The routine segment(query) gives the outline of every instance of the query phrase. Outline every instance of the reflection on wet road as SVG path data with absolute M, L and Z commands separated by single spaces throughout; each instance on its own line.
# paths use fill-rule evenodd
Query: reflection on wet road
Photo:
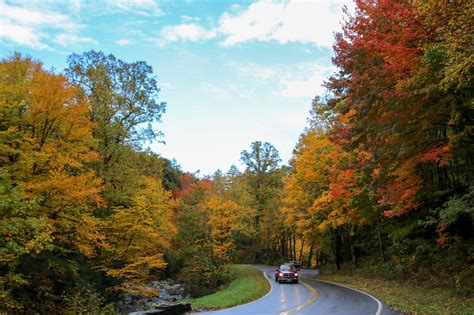
M 361 292 L 330 283 L 319 281 L 309 278 L 315 275 L 315 270 L 300 270 L 300 284 L 279 284 L 274 281 L 274 267 L 264 266 L 256 266 L 263 271 L 265 275 L 272 285 L 271 291 L 267 295 L 260 299 L 249 303 L 223 310 L 208 312 L 202 312 L 197 314 L 222 315 L 290 315 L 294 314 L 303 315 L 325 315 L 329 314 L 334 315 L 393 315 L 397 313 L 390 310 L 387 306 L 383 306 L 379 301 L 372 297 Z

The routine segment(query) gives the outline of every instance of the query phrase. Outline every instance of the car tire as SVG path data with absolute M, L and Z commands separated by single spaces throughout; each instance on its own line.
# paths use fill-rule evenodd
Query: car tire
M 295 280 L 294 283 L 298 284 L 299 282 L 299 280 Z

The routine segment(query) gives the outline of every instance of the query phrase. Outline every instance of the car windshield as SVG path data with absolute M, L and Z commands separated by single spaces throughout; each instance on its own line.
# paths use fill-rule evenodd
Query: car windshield
M 285 271 L 290 271 L 294 270 L 294 267 L 290 265 L 281 265 L 280 268 L 280 270 Z

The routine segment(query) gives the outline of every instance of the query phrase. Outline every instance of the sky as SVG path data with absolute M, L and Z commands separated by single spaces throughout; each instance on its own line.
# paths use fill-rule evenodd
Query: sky
M 272 1 L 268 0 L 248 1 L 191 0 L 185 1 L 163 0 L 43 0 L 9 1 L 0 0 L 0 55 L 2 59 L 17 51 L 42 61 L 46 68 L 61 72 L 67 67 L 67 56 L 73 53 L 81 53 L 92 49 L 110 53 L 127 62 L 144 61 L 153 67 L 161 91 L 159 100 L 167 103 L 166 113 L 155 127 L 164 133 L 164 138 L 149 145 L 153 151 L 169 159 L 175 159 L 184 171 L 195 172 L 199 170 L 201 175 L 211 174 L 218 169 L 226 172 L 233 163 L 241 168 L 240 152 L 249 148 L 253 141 L 270 142 L 278 150 L 283 163 L 287 163 L 306 123 L 312 100 L 315 96 L 327 94 L 322 85 L 327 77 L 338 70 L 331 64 L 333 33 L 340 30 L 344 17 L 342 7 L 347 6 L 350 12 L 354 6 L 351 0 Z

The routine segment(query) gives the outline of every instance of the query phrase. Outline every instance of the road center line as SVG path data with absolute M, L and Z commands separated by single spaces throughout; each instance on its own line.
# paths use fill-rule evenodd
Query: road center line
M 300 281 L 300 283 L 304 285 L 310 291 L 311 295 L 311 296 L 306 302 L 295 307 L 289 309 L 285 311 L 279 313 L 278 315 L 288 315 L 292 312 L 297 311 L 299 311 L 303 309 L 314 302 L 317 298 L 318 297 L 317 290 L 308 284 L 304 282 Z

